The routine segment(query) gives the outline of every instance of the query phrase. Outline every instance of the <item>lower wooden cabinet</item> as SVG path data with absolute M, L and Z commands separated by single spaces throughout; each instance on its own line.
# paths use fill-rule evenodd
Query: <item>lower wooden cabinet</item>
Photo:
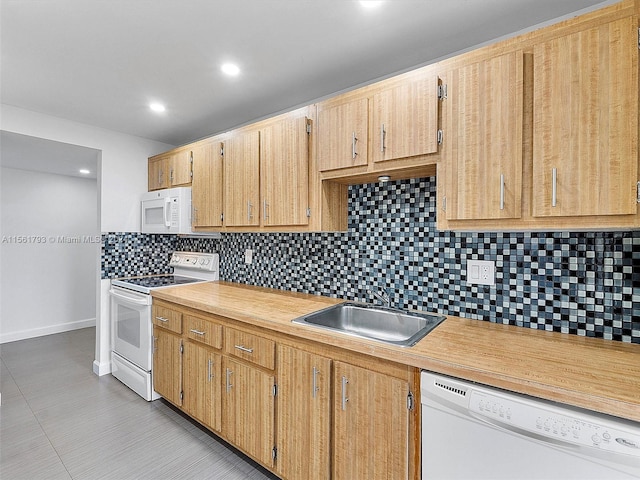
M 410 451 L 417 446 L 409 440 L 418 438 L 408 405 L 411 378 L 407 367 L 344 351 L 335 347 L 307 342 L 298 346 L 296 342 L 273 331 L 253 329 L 216 315 L 210 315 L 161 301 L 154 302 L 155 312 L 178 320 L 154 326 L 154 387 L 159 394 L 193 418 L 285 480 L 402 479 L 419 478 L 419 470 L 410 465 Z M 183 333 L 177 334 L 169 326 Z
M 182 406 L 182 337 L 154 325 L 153 334 L 153 378 L 154 390 L 163 397 L 175 405 Z
M 222 357 L 208 348 L 192 342 L 183 342 L 183 407 L 186 413 L 214 431 L 220 431 L 221 427 L 221 367 Z
M 278 385 L 277 474 L 286 479 L 308 479 L 321 480 L 331 478 L 330 465 L 331 389 L 331 372 L 332 360 L 287 346 L 279 346 L 278 351 Z
M 407 479 L 409 472 L 409 411 L 406 399 L 410 392 L 408 382 L 393 377 L 341 362 L 334 362 L 334 372 L 333 479 L 385 479 L 394 480 Z
M 224 365 L 223 418 L 222 433 L 229 441 L 267 467 L 272 468 L 275 444 L 275 377 L 259 370 L 229 358 L 225 358 Z

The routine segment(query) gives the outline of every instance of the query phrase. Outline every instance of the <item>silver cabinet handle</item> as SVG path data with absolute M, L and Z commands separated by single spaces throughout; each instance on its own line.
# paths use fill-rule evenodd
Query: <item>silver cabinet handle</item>
M 253 353 L 253 349 L 252 348 L 248 348 L 241 345 L 235 345 L 235 348 L 244 352 L 249 353 Z
M 208 361 L 208 380 L 210 383 L 213 377 L 212 369 L 213 365 L 213 361 L 214 360 L 210 359 Z
M 384 153 L 385 149 L 385 140 L 386 134 L 385 125 L 383 122 L 381 125 L 380 133 L 380 137 L 381 141 L 380 148 L 381 153 Z
M 316 398 L 319 388 L 317 385 L 317 375 L 320 373 L 318 369 L 314 366 L 312 369 L 312 398 Z
M 152 336 L 153 350 L 154 354 L 157 350 L 157 338 L 156 336 Z
M 230 392 L 230 391 L 233 386 L 230 382 L 230 378 L 233 373 L 228 367 L 226 370 L 226 391 L 227 393 Z
M 263 215 L 264 219 L 268 219 L 269 218 L 268 211 L 268 207 L 269 205 L 266 200 L 263 200 Z
M 193 209 L 193 213 L 192 224 L 195 225 L 197 224 L 198 220 L 198 211 L 197 207 L 194 206 Z
M 158 186 L 160 186 L 162 185 L 163 171 L 162 169 L 159 169 L 158 174 Z
M 247 203 L 247 216 L 248 220 L 251 220 L 253 217 L 252 211 L 253 205 L 252 205 L 250 200 L 248 200 Z
M 552 207 L 556 207 L 557 203 L 557 168 L 553 168 L 552 171 Z
M 156 318 L 157 320 L 165 323 L 169 321 L 170 320 L 164 317 L 158 316 L 156 316 Z
M 200 331 L 195 329 L 191 329 L 190 332 L 195 334 L 197 335 L 204 336 L 206 332 L 204 331 Z
M 500 209 L 504 211 L 505 195 L 504 174 L 500 174 Z
M 173 184 L 174 176 L 174 170 L 172 167 L 170 170 L 170 183 Z
M 347 385 L 349 382 L 347 378 L 343 376 L 342 377 L 342 391 L 341 389 L 342 397 L 342 411 L 346 410 L 346 405 L 349 400 L 347 396 Z
M 358 154 L 356 150 L 356 145 L 357 139 L 355 130 L 352 134 L 352 159 L 355 159 Z

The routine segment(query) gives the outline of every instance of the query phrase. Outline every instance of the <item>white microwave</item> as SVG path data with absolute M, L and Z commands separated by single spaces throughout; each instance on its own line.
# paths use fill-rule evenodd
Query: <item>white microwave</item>
M 191 187 L 177 187 L 174 188 L 158 190 L 144 193 L 141 200 L 141 233 L 167 234 L 192 234 L 191 223 Z

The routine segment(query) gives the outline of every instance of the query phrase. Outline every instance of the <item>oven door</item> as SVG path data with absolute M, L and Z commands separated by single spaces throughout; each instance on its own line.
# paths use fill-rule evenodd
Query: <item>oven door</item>
M 111 310 L 110 314 L 112 327 L 113 351 L 126 359 L 143 370 L 149 372 L 152 368 L 152 354 L 151 345 L 152 331 L 151 310 L 152 296 L 135 292 L 115 286 L 110 288 L 111 304 Z

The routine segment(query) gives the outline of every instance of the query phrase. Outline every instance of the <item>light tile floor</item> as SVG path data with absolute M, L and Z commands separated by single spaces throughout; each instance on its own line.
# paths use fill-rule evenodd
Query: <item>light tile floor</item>
M 0 478 L 4 480 L 71 479 L 83 480 L 104 479 L 124 480 L 133 479 L 208 479 L 223 480 L 276 478 L 162 400 L 147 402 L 110 375 L 99 377 L 92 373 L 95 339 L 95 328 L 79 330 L 0 345 Z

